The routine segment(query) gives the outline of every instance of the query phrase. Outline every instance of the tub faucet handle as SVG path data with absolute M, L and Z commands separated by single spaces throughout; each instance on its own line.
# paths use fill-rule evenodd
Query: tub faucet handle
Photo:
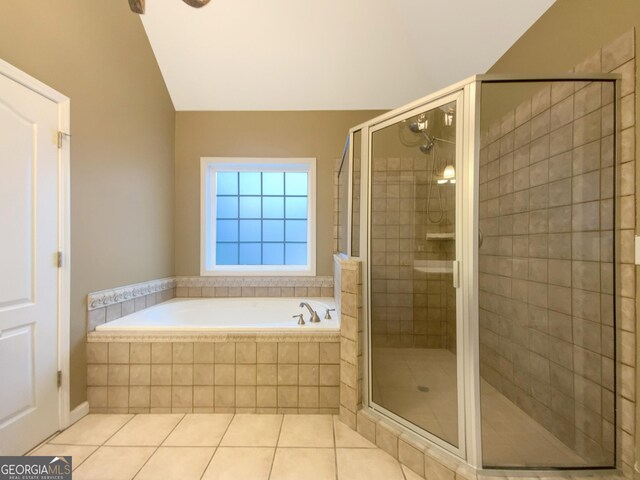
M 296 314 L 298 315 L 293 315 L 292 318 L 298 318 L 298 320 L 297 324 L 300 325 L 305 325 L 305 322 L 303 318 L 303 314 Z
M 312 309 L 310 305 L 306 302 L 301 302 L 299 306 L 302 308 L 302 307 L 306 307 L 308 310 L 310 314 L 310 322 L 312 323 L 316 323 L 320 322 L 320 319 L 316 311 Z
M 327 308 L 329 309 L 326 309 L 326 313 L 324 318 L 327 319 L 332 319 L 330 312 L 335 311 L 335 308 L 330 308 L 332 309 Z

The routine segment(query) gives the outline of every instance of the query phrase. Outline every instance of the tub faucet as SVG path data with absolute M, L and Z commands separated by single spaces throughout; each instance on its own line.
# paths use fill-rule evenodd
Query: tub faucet
M 299 306 L 301 307 L 305 307 L 308 309 L 311 316 L 310 321 L 312 323 L 316 323 L 320 322 L 320 319 L 316 311 L 312 309 L 308 303 L 306 302 L 301 302 Z

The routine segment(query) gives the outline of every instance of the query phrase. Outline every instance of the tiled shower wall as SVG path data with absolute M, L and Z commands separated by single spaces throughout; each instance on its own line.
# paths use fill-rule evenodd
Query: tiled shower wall
M 341 195 L 344 190 L 345 184 L 345 176 L 340 174 L 341 173 L 340 168 L 342 159 L 337 157 L 334 161 L 333 184 L 333 239 L 334 253 L 339 253 L 341 249 L 340 243 L 346 233 L 341 222 L 345 217 L 345 203 L 340 201 Z M 341 253 L 347 254 L 346 251 Z
M 622 72 L 621 131 L 622 144 L 619 191 L 620 257 L 622 279 L 618 279 L 622 304 L 618 332 L 614 331 L 614 184 L 614 99 L 611 84 L 561 82 L 546 86 L 483 133 L 480 172 L 480 223 L 485 242 L 479 252 L 481 376 L 584 458 L 607 463 L 616 433 L 614 413 L 614 346 L 617 332 L 622 342 L 618 358 L 621 375 L 621 425 L 622 461 L 631 465 L 634 408 L 633 369 L 635 354 L 633 308 L 633 229 L 635 224 L 634 167 L 634 71 L 633 37 L 631 33 L 588 59 L 575 71 L 592 72 Z
M 333 215 L 334 223 L 333 227 L 334 253 L 340 253 L 347 254 L 348 232 L 349 227 L 348 222 L 348 187 L 352 186 L 352 195 L 351 244 L 353 249 L 351 255 L 355 257 L 359 257 L 360 227 L 361 163 L 360 148 L 357 142 L 361 141 L 358 133 L 354 137 L 355 145 L 349 148 L 354 148 L 353 159 L 352 176 L 349 180 L 348 175 L 349 166 L 346 162 L 344 166 L 340 171 L 342 159 L 336 159 L 334 165 L 333 206 Z
M 373 158 L 372 213 L 372 318 L 373 342 L 375 346 L 445 348 L 455 345 L 455 294 L 450 273 L 444 274 L 425 271 L 433 260 L 453 260 L 455 243 L 453 239 L 427 238 L 427 234 L 453 232 L 455 220 L 455 189 L 450 186 L 433 185 L 431 204 L 428 200 L 428 182 L 433 180 L 431 176 L 432 157 L 427 155 L 413 157 L 393 158 Z M 433 218 L 436 207 L 437 189 L 440 190 L 444 214 L 440 223 L 429 221 L 429 213 Z
M 405 166 L 401 169 L 401 159 L 374 158 L 372 177 L 371 250 L 371 300 L 372 342 L 374 346 L 414 346 L 413 297 L 414 231 L 414 190 L 413 159 L 405 159 Z M 426 335 L 427 330 L 426 326 L 421 331 Z

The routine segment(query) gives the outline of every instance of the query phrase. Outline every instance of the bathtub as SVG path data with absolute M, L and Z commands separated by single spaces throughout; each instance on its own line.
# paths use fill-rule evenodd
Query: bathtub
M 275 334 L 279 332 L 301 333 L 322 332 L 328 333 L 339 332 L 340 322 L 335 311 L 330 312 L 332 319 L 324 319 L 327 309 L 335 309 L 335 302 L 333 298 L 253 298 L 239 297 L 237 298 L 176 298 L 106 323 L 96 327 L 96 332 L 115 333 L 170 333 L 175 334 L 192 332 L 193 333 L 251 333 L 258 332 Z M 316 311 L 321 320 L 319 323 L 311 323 L 308 308 L 299 306 L 302 301 L 306 301 Z M 300 313 L 304 315 L 305 325 L 297 325 L 297 318 L 291 317 Z
M 87 334 L 87 396 L 92 413 L 278 413 L 339 413 L 341 344 L 340 321 L 333 311 L 331 320 L 324 320 L 326 309 L 335 308 L 333 298 L 219 298 L 176 298 L 100 325 Z M 319 323 L 309 323 L 309 310 L 298 305 L 306 300 L 322 319 Z M 300 326 L 292 315 L 303 313 L 306 324 Z

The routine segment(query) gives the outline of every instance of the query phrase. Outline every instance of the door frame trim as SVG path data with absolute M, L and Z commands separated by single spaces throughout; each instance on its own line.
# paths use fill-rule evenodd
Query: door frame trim
M 70 425 L 70 275 L 70 179 L 70 135 L 63 139 L 61 148 L 58 148 L 58 184 L 59 188 L 58 211 L 58 250 L 63 252 L 62 266 L 58 270 L 58 305 L 57 320 L 58 336 L 57 340 L 58 356 L 58 370 L 62 372 L 62 382 L 58 391 L 59 403 L 58 424 L 60 431 Z M 64 95 L 5 61 L 0 58 L 0 74 L 18 83 L 40 95 L 52 101 L 58 105 L 58 130 L 70 134 L 70 99 Z

